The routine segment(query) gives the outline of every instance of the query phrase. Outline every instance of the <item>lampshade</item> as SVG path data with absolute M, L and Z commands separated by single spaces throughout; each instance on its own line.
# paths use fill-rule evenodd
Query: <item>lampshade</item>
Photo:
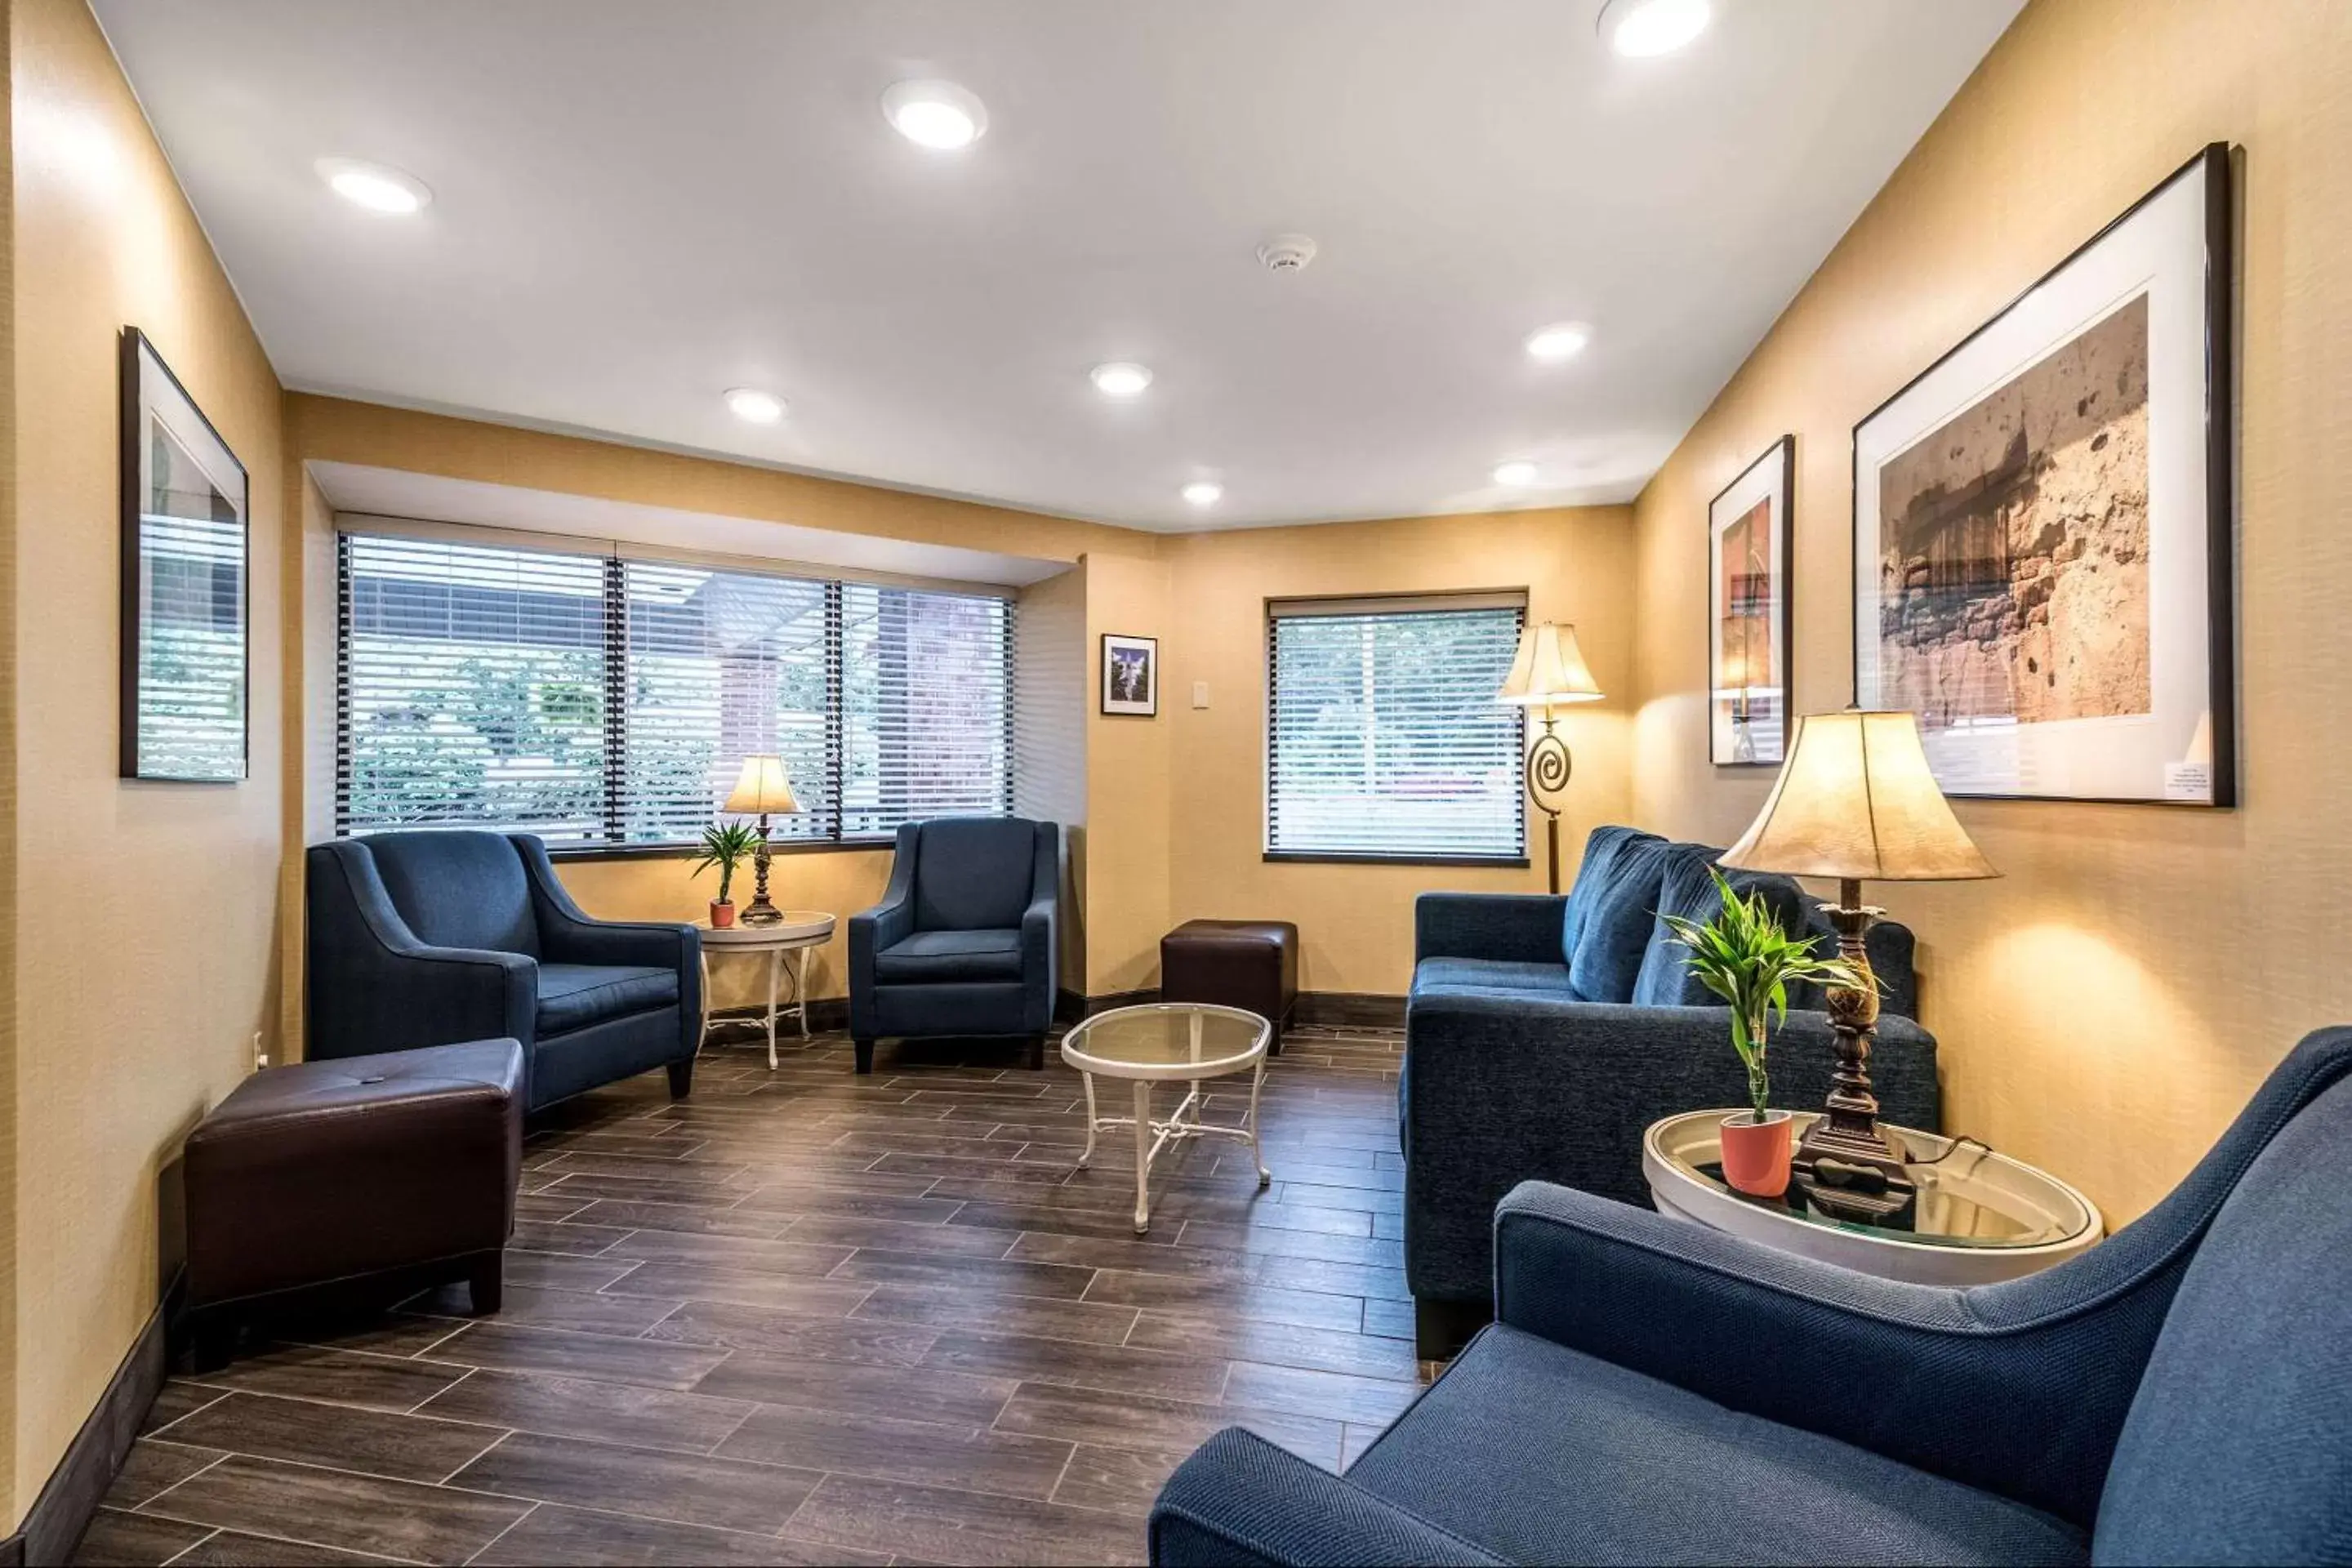
M 772 754 L 755 754 L 745 757 L 740 776 L 721 810 L 733 814 L 793 813 L 800 809 L 779 756 Z
M 1572 625 L 1564 626 L 1547 621 L 1524 627 L 1511 668 L 1496 696 L 1497 701 L 1524 706 L 1542 707 L 1598 700 L 1603 696 L 1580 652 Z
M 1759 815 L 1718 862 L 1727 868 L 1853 880 L 1942 880 L 1998 877 L 1958 822 L 1929 769 L 1913 712 L 1849 710 L 1798 717 L 1783 767 Z

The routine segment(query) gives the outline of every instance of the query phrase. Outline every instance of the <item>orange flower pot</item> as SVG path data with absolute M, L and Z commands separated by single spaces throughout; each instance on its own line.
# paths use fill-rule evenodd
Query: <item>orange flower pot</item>
M 736 922 L 736 908 L 730 901 L 714 900 L 709 903 L 710 926 L 714 929 L 726 929 L 733 927 Z
M 1755 1197 L 1776 1198 L 1784 1194 L 1790 1180 L 1793 1127 L 1792 1113 L 1787 1110 L 1769 1110 L 1760 1123 L 1752 1120 L 1753 1112 L 1740 1112 L 1726 1119 L 1720 1128 L 1720 1149 L 1725 1179 L 1735 1190 Z

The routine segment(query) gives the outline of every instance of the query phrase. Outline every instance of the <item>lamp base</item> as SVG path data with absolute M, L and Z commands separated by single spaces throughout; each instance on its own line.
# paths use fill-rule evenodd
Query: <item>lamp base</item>
M 783 913 L 770 901 L 768 889 L 771 853 L 768 839 L 768 823 L 766 815 L 762 814 L 760 819 L 761 839 L 754 852 L 755 880 L 754 900 L 739 914 L 740 922 L 746 925 L 761 926 L 782 923 Z
M 1910 1207 L 1916 1194 L 1903 1155 L 1876 1127 L 1877 1104 L 1866 1068 L 1879 1005 L 1878 986 L 1868 962 L 1865 933 L 1884 910 L 1862 904 L 1858 881 L 1842 879 L 1839 903 L 1822 906 L 1839 935 L 1840 954 L 1859 972 L 1863 984 L 1859 988 L 1832 987 L 1827 994 L 1828 1015 L 1836 1039 L 1837 1061 L 1823 1113 L 1801 1140 L 1791 1164 L 1807 1196 L 1827 1214 L 1866 1223 L 1884 1224 Z

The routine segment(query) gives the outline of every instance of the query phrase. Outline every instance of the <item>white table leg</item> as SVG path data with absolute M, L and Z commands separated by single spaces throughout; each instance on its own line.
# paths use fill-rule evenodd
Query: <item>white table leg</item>
M 1134 1116 L 1137 1158 L 1136 1186 L 1138 1192 L 1133 1228 L 1138 1236 L 1147 1234 L 1149 1226 L 1148 1173 L 1151 1143 L 1150 1106 L 1150 1085 L 1149 1080 L 1139 1079 L 1134 1082 Z
M 700 1032 L 698 1037 L 698 1055 L 709 1029 L 712 1005 L 710 953 L 708 947 L 702 947 L 698 950 L 701 982 L 700 1005 Z
M 1087 1125 L 1086 1145 L 1077 1162 L 1078 1169 L 1088 1168 L 1094 1152 L 1097 1129 L 1097 1119 L 1093 1074 L 1082 1073 L 1086 1091 Z
M 1271 1173 L 1265 1162 L 1260 1144 L 1258 1124 L 1258 1103 L 1265 1068 L 1265 1059 L 1262 1053 L 1254 1069 L 1251 1095 L 1246 1121 L 1253 1155 L 1257 1170 L 1259 1188 L 1264 1189 L 1270 1184 Z
M 812 947 L 803 946 L 794 950 L 795 995 L 802 1038 L 805 1041 L 811 1037 L 808 1008 L 810 1004 L 808 993 L 807 970 Z
M 778 1008 L 778 992 L 783 949 L 780 946 L 770 948 L 767 1009 L 765 1020 L 769 1065 L 772 1072 L 778 1066 L 776 1029 Z

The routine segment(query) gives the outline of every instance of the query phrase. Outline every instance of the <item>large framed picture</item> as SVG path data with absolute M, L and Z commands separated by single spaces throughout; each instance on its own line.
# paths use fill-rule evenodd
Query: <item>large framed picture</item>
M 120 774 L 131 779 L 208 783 L 241 782 L 247 773 L 248 611 L 247 476 L 245 468 L 140 331 L 125 327 L 120 340 L 121 531 Z
M 1709 509 L 1709 762 L 1717 766 L 1779 765 L 1783 760 L 1789 700 L 1790 574 L 1795 440 L 1785 435 L 1711 501 Z
M 1101 639 L 1102 659 L 1100 711 L 1107 715 L 1156 716 L 1158 698 L 1156 638 L 1105 633 Z
M 1949 795 L 2226 806 L 2235 804 L 2231 571 L 2231 172 L 2228 147 L 2210 146 L 1853 429 L 1856 703 L 1916 710 L 1937 780 Z

